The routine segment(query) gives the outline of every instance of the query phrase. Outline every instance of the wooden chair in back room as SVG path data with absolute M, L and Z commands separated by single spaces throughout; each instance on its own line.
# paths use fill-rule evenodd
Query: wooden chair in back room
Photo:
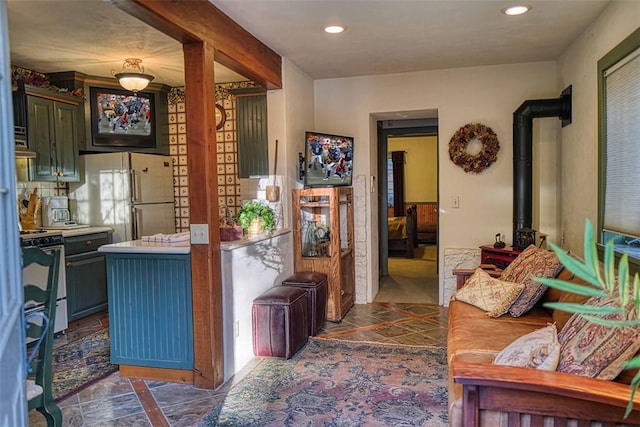
M 35 284 L 25 284 L 24 293 L 25 308 L 42 304 L 43 310 L 41 315 L 35 315 L 31 312 L 25 316 L 26 332 L 27 337 L 36 339 L 35 348 L 28 348 L 29 360 L 29 373 L 26 383 L 28 406 L 29 410 L 35 409 L 44 415 L 48 426 L 62 426 L 62 414 L 60 409 L 54 401 L 52 394 L 53 364 L 52 360 L 57 293 L 58 285 L 60 250 L 55 250 L 47 253 L 38 248 L 23 248 L 23 268 L 35 263 L 48 269 L 46 289 L 43 289 Z

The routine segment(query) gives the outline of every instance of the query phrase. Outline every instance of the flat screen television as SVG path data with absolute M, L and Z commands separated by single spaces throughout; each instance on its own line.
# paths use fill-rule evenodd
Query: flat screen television
M 93 146 L 114 147 L 150 148 L 156 147 L 155 106 L 153 93 L 142 92 L 134 93 L 125 90 L 106 88 L 90 87 L 90 100 Z
M 305 137 L 304 187 L 313 187 L 348 186 L 352 186 L 353 154 L 353 137 L 344 136 L 318 132 L 306 131 Z

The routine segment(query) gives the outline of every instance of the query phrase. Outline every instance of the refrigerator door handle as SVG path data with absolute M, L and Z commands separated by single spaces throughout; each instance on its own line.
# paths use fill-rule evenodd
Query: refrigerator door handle
M 135 169 L 130 169 L 130 181 L 131 199 L 131 203 L 137 203 L 137 193 L 138 195 L 137 186 L 136 173 Z
M 131 214 L 132 236 L 132 240 L 138 240 L 139 238 L 138 233 L 139 235 L 139 227 L 138 220 L 137 209 L 134 205 L 131 208 Z

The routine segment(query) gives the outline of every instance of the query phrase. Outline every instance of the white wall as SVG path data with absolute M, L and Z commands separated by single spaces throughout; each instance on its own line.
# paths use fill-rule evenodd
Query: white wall
M 302 183 L 298 180 L 298 153 L 304 153 L 304 132 L 315 128 L 313 120 L 313 80 L 299 69 L 295 64 L 286 58 L 282 58 L 282 80 L 284 89 L 278 92 L 283 92 L 283 102 L 284 146 L 280 144 L 281 156 L 279 161 L 283 166 L 282 170 L 285 174 L 283 178 L 284 183 L 281 190 L 281 197 L 285 204 L 284 209 L 286 224 L 291 224 L 291 189 L 302 187 Z
M 615 1 L 577 38 L 558 60 L 558 87 L 562 88 L 570 84 L 573 85 L 573 124 L 562 129 L 561 176 L 561 198 L 560 207 L 562 220 L 561 225 L 565 238 L 564 247 L 578 254 L 583 254 L 583 236 L 585 219 L 590 218 L 595 225 L 598 219 L 598 134 L 597 87 L 597 61 L 640 26 L 640 1 Z
M 315 103 L 315 122 L 317 130 L 354 136 L 354 175 L 369 183 L 371 176 L 377 176 L 377 141 L 374 116 L 397 111 L 418 111 L 437 109 L 439 121 L 439 191 L 441 203 L 440 224 L 440 260 L 441 282 L 444 275 L 442 254 L 445 248 L 474 248 L 494 241 L 494 235 L 498 232 L 504 233 L 510 244 L 512 228 L 512 113 L 525 99 L 558 98 L 556 67 L 555 61 L 534 63 L 477 67 L 373 76 L 319 80 L 314 81 Z M 356 242 L 356 303 L 372 302 L 378 287 L 378 249 L 377 244 L 378 192 L 371 192 L 370 185 L 353 185 L 357 200 L 365 200 L 365 206 L 356 208 L 356 224 L 366 224 L 366 242 Z M 448 143 L 455 130 L 470 122 L 480 122 L 490 127 L 497 133 L 501 146 L 497 162 L 481 174 L 468 174 L 451 162 L 448 156 Z M 535 125 L 534 144 L 557 144 L 556 138 L 559 120 L 544 119 Z M 537 166 L 538 175 L 546 176 L 546 168 L 556 168 L 545 163 Z M 450 201 L 453 196 L 460 196 L 460 208 L 452 210 Z M 449 299 L 441 292 L 441 304 Z M 545 194 L 540 200 L 549 199 Z

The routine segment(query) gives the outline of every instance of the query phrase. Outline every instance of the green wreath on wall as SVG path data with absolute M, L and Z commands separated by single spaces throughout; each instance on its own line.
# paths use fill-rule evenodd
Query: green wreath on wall
M 497 136 L 491 128 L 479 123 L 470 123 L 460 128 L 452 137 L 449 143 L 449 155 L 452 162 L 463 169 L 466 173 L 480 173 L 486 169 L 497 160 L 497 156 L 500 146 Z M 482 148 L 478 154 L 472 155 L 467 150 L 469 143 L 474 139 L 479 141 L 482 145 Z

